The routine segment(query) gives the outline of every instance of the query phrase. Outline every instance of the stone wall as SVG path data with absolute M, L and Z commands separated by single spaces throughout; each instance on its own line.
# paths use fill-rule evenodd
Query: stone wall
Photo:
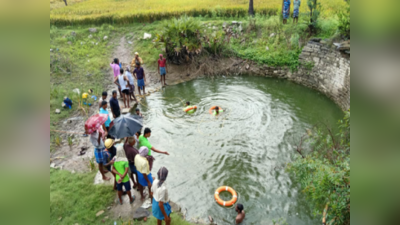
M 288 78 L 289 79 L 322 92 L 330 98 L 344 110 L 348 110 L 350 107 L 350 60 L 349 56 L 334 49 L 329 48 L 324 45 L 317 42 L 310 41 L 303 49 L 299 59 L 302 65 L 297 72 L 287 74 Z
M 246 63 L 238 68 L 241 74 L 246 74 L 258 76 L 273 77 L 288 79 L 303 85 L 317 90 L 323 93 L 331 99 L 344 110 L 348 110 L 350 107 L 350 59 L 349 55 L 337 51 L 335 47 L 329 48 L 325 45 L 318 42 L 318 41 L 309 41 L 303 49 L 299 59 L 301 65 L 298 71 L 292 72 L 286 67 L 271 67 L 267 65 L 262 65 L 260 66 L 255 63 Z M 232 68 L 231 72 L 236 73 L 238 69 Z

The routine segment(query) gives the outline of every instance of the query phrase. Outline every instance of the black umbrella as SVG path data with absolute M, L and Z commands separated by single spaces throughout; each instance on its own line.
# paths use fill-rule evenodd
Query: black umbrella
M 119 117 L 113 120 L 114 121 L 110 124 L 109 135 L 119 139 L 121 138 L 134 136 L 138 131 L 140 131 L 143 125 L 143 118 L 137 115 L 125 114 L 127 115 L 122 115 Z

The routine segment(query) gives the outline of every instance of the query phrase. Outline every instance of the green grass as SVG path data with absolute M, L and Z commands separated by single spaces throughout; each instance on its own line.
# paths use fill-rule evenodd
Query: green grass
M 96 213 L 101 210 L 105 210 L 112 202 L 115 196 L 115 192 L 113 192 L 111 186 L 97 185 L 93 185 L 93 180 L 96 173 L 76 174 L 72 174 L 68 171 L 50 169 L 50 224 L 68 224 L 68 225 L 77 223 L 82 224 L 99 224 L 105 216 L 103 215 L 96 218 Z M 112 224 L 110 219 L 109 224 Z M 62 216 L 61 220 L 58 219 Z
M 189 16 L 204 16 L 213 17 L 217 16 L 242 17 L 247 15 L 248 7 L 248 0 L 222 0 L 218 1 L 208 0 L 166 0 L 162 1 L 158 0 L 148 0 L 139 2 L 131 0 L 88 0 L 84 1 L 76 0 L 72 0 L 69 6 L 64 6 L 62 2 L 54 0 L 50 0 L 50 23 L 57 25 L 88 24 L 101 24 L 105 23 L 118 24 L 126 24 L 134 22 L 146 22 L 175 17 L 185 14 Z M 255 11 L 260 14 L 269 15 L 273 15 L 277 13 L 282 5 L 282 0 L 260 0 L 254 2 Z M 322 16 L 326 17 L 335 14 L 339 8 L 346 3 L 342 0 L 325 0 L 320 2 L 324 10 Z M 301 5 L 300 12 L 306 12 L 308 3 L 304 0 Z
M 72 174 L 68 171 L 54 169 L 50 169 L 50 224 L 67 224 L 69 225 L 77 223 L 82 224 L 111 224 L 115 221 L 119 224 L 134 224 L 153 225 L 157 224 L 157 220 L 153 217 L 146 222 L 140 221 L 133 221 L 122 220 L 115 218 L 110 218 L 104 219 L 107 215 L 107 207 L 111 205 L 116 195 L 111 186 L 99 185 L 93 185 L 93 180 L 96 172 L 81 174 L 80 173 Z M 174 225 L 190 225 L 192 224 L 184 220 L 178 214 L 174 213 L 170 216 Z M 96 213 L 102 210 L 106 212 L 96 218 Z

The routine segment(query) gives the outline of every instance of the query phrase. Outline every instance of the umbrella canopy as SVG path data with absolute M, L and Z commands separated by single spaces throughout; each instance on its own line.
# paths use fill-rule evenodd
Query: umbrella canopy
M 109 135 L 119 139 L 121 138 L 134 136 L 142 127 L 143 125 L 143 118 L 137 115 L 125 114 L 127 115 L 122 115 L 119 117 L 113 120 L 114 121 L 110 124 Z
M 85 123 L 85 130 L 86 130 L 88 134 L 90 134 L 99 129 L 102 125 L 103 124 L 107 121 L 108 117 L 108 115 L 104 114 L 98 114 L 91 116 Z

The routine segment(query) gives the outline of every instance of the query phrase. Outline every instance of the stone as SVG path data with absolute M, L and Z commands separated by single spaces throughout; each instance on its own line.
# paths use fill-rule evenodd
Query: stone
M 107 210 L 110 210 L 111 208 L 111 206 L 107 207 Z
M 212 27 L 213 30 L 217 30 L 217 27 L 215 26 Z
M 60 109 L 56 109 L 55 112 L 56 114 L 60 114 L 61 112 L 61 110 Z
M 103 214 L 104 212 L 104 210 L 102 210 L 96 213 L 96 217 L 97 217 Z
M 267 46 L 266 45 L 266 50 L 269 51 L 269 47 Z
M 108 36 L 104 36 L 103 39 L 103 40 L 107 40 L 108 38 Z
M 89 39 L 93 37 L 94 36 L 90 35 L 88 37 Z
M 177 204 L 171 201 L 170 202 L 171 210 L 174 212 L 180 212 L 181 211 L 181 207 Z
M 50 52 L 53 52 L 53 49 L 50 49 Z
M 72 31 L 71 34 L 71 36 L 76 36 L 76 32 L 74 31 Z
M 97 28 L 89 28 L 89 32 L 94 33 L 98 32 L 97 31 Z
M 238 28 L 238 31 L 241 33 L 243 29 L 241 25 L 241 23 Z
M 55 163 L 51 163 L 50 166 L 51 168 L 55 168 L 56 167 Z
M 139 207 L 133 214 L 133 219 L 141 220 L 142 219 L 150 216 L 150 212 L 148 210 L 141 207 Z
M 71 174 L 75 174 L 76 173 L 74 169 L 73 171 L 72 169 Z
M 123 114 L 125 114 L 129 113 L 130 109 L 129 108 L 125 108 L 121 110 L 122 115 Z
M 142 39 L 149 39 L 153 36 L 152 35 L 148 33 L 144 33 L 144 38 Z
M 320 38 L 311 38 L 310 40 L 311 42 L 315 42 L 319 43 L 322 39 Z
M 235 25 L 239 22 L 236 21 L 232 21 L 232 25 Z
M 224 22 L 222 26 L 224 28 L 226 28 L 227 24 L 227 22 Z
M 250 67 L 249 64 L 248 64 L 245 66 L 245 67 L 247 71 Z
M 271 33 L 269 37 L 271 38 L 276 36 L 275 32 L 274 34 L 273 32 L 272 35 Z

